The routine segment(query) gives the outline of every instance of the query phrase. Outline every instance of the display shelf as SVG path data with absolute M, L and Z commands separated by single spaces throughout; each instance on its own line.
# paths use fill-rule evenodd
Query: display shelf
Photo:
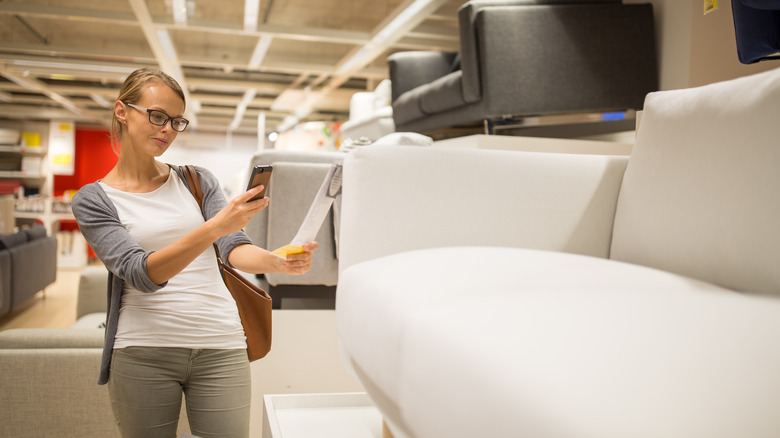
M 42 200 L 43 209 L 34 211 L 15 211 L 13 216 L 17 219 L 40 220 L 46 228 L 49 235 L 54 235 L 58 230 L 58 224 L 63 221 L 76 220 L 73 214 L 69 212 L 62 212 L 54 211 L 53 205 L 53 201 L 50 197 Z
M 0 145 L 0 153 L 11 153 L 23 155 L 28 156 L 46 156 L 48 152 L 47 148 L 41 147 L 33 147 L 18 145 Z
M 40 174 L 33 174 L 22 171 L 0 171 L 0 178 L 11 179 L 37 180 L 44 180 L 47 178 L 46 175 Z

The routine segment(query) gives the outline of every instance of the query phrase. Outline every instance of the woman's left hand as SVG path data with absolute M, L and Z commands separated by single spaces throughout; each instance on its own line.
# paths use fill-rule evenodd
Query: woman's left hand
M 304 252 L 287 256 L 286 260 L 279 258 L 278 267 L 281 273 L 292 275 L 300 275 L 309 271 L 311 267 L 313 253 L 320 245 L 316 242 L 308 242 L 303 246 Z

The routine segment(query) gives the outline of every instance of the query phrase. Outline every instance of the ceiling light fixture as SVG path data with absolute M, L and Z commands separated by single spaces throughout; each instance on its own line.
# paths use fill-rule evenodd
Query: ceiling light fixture
M 159 41 L 164 53 L 167 58 L 173 60 L 177 59 L 177 57 L 170 35 L 166 29 L 157 29 L 157 37 Z
M 260 5 L 260 0 L 245 0 L 244 19 L 244 30 L 248 32 L 254 32 L 257 28 Z
M 256 88 L 251 88 L 246 90 L 242 99 L 240 103 L 238 104 L 234 118 L 229 128 L 229 132 L 235 131 L 240 125 L 243 119 L 245 112 L 249 105 L 253 100 L 257 92 Z
M 261 64 L 266 55 L 271 43 L 273 38 L 269 36 L 262 36 L 259 40 L 254 50 L 249 62 L 248 67 L 253 69 L 258 68 Z
M 10 65 L 28 67 L 36 67 L 63 70 L 82 70 L 100 72 L 111 73 L 128 74 L 132 72 L 135 68 L 125 67 L 104 65 L 80 63 L 57 62 L 47 61 L 22 60 L 13 60 Z
M 104 108 L 109 108 L 112 106 L 112 102 L 95 93 L 90 93 L 89 95 L 91 99 L 97 103 Z
M 183 25 L 187 23 L 187 8 L 185 4 L 185 0 L 172 0 L 172 10 L 174 21 L 177 24 Z

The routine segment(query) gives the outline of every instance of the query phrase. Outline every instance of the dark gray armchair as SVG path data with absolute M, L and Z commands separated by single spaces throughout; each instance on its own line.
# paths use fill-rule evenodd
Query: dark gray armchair
M 618 0 L 531 0 L 489 1 L 473 0 L 459 8 L 460 51 L 456 53 L 428 52 L 398 52 L 388 57 L 389 73 L 392 84 L 393 115 L 397 131 L 427 132 L 457 125 L 505 118 L 574 113 L 621 111 L 641 108 L 646 94 L 658 88 L 655 36 L 652 4 L 623 4 Z

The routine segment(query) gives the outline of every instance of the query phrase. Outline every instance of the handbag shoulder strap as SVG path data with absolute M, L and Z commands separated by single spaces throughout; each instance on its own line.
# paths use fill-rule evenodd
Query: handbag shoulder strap
M 201 186 L 199 177 L 193 165 L 186 165 L 182 166 L 184 175 L 191 192 L 197 201 L 200 208 L 203 209 L 203 194 Z
M 183 168 L 183 172 L 188 185 L 193 196 L 197 201 L 202 213 L 205 219 L 205 214 L 203 210 L 203 193 L 199 177 L 193 165 L 184 165 Z M 218 246 L 214 243 L 214 247 L 219 265 L 221 266 L 223 262 L 221 258 Z

